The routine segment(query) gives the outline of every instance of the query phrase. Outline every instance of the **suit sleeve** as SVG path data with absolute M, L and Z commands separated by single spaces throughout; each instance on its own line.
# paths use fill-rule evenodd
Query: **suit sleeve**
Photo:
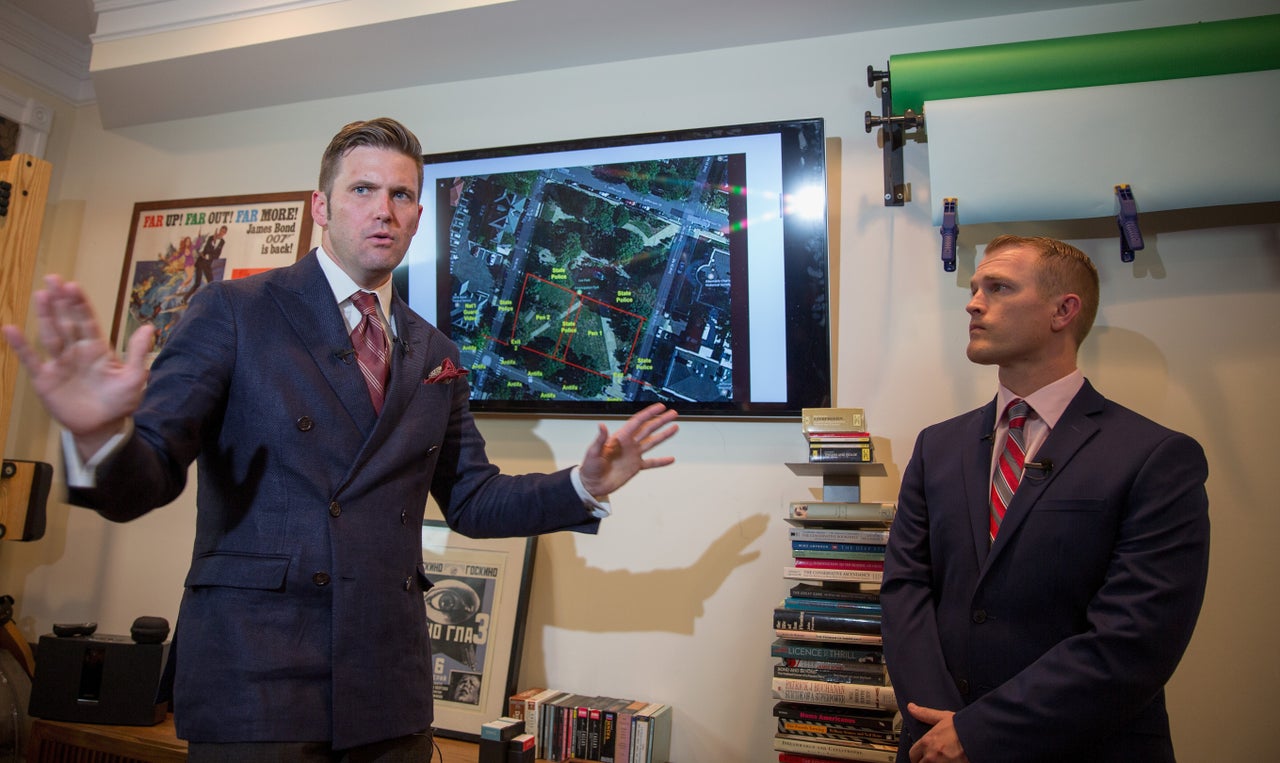
M 145 395 L 134 417 L 133 434 L 95 471 L 95 488 L 70 490 L 70 502 L 91 508 L 111 521 L 128 521 L 175 500 L 185 489 L 189 465 L 194 461 L 223 401 L 234 360 L 234 321 L 224 292 L 212 284 L 194 296 L 174 333 L 153 364 Z
M 487 458 L 484 439 L 477 428 L 469 408 L 469 388 L 465 382 L 450 385 L 453 391 L 450 419 L 435 472 L 431 489 L 450 527 L 471 538 L 530 536 L 562 530 L 596 533 L 601 520 L 591 514 L 572 484 L 569 468 L 550 474 L 503 475 Z M 456 347 L 449 352 L 455 365 L 459 360 Z
M 940 710 L 958 710 L 964 705 L 945 663 L 938 630 L 933 581 L 935 573 L 931 562 L 929 512 L 924 486 L 926 430 L 919 436 L 904 475 L 886 554 L 885 571 L 881 589 L 883 642 L 886 662 L 903 716 L 905 736 L 918 740 L 929 728 L 911 717 L 906 711 L 907 701 Z
M 1188 436 L 1170 432 L 1155 443 L 1137 469 L 1126 494 L 1115 498 L 1123 503 L 1112 556 L 1102 584 L 1086 608 L 1084 629 L 1059 643 L 1013 677 L 957 713 L 953 722 L 968 755 L 974 761 L 999 759 L 1013 748 L 1031 758 L 1127 727 L 1141 710 L 1156 699 L 1175 669 L 1191 637 L 1200 609 L 1206 584 L 1209 548 L 1208 503 L 1204 485 L 1208 467 L 1201 447 Z

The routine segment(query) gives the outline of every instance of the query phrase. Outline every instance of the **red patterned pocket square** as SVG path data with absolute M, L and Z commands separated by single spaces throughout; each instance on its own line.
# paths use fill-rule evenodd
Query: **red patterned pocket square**
M 424 384 L 435 383 L 450 383 L 456 379 L 464 377 L 468 374 L 468 370 L 459 368 L 453 363 L 451 359 L 447 358 L 440 365 L 433 369 L 423 381 Z

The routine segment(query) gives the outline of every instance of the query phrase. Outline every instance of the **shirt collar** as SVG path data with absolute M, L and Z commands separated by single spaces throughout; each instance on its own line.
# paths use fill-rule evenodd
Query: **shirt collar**
M 351 295 L 362 287 L 358 286 L 354 281 L 325 250 L 322 245 L 317 250 L 318 261 L 334 294 L 335 300 L 339 305 L 350 300 Z M 392 280 L 389 276 L 377 289 L 363 289 L 378 296 L 380 308 L 385 316 L 389 315 L 389 310 L 393 291 Z
M 1050 430 L 1054 427 L 1071 401 L 1083 386 L 1085 380 L 1082 371 L 1077 369 L 1066 376 L 1039 389 L 1023 398 L 1035 412 L 1037 417 L 1046 423 Z M 998 390 L 996 416 L 1000 417 L 1011 401 L 1019 397 L 1004 386 L 1000 385 Z

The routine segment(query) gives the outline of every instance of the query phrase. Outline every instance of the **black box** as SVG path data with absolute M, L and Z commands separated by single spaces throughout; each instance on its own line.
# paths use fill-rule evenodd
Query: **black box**
M 138 726 L 154 725 L 163 720 L 167 712 L 167 703 L 157 703 L 157 692 L 169 644 L 137 644 L 128 636 L 100 635 L 61 637 L 46 635 L 40 638 L 29 707 L 29 715 L 50 720 Z

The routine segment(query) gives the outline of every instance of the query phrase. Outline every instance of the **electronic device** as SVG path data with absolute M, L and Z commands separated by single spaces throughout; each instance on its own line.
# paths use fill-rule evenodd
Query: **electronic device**
M 820 119 L 800 119 L 425 155 L 420 227 L 395 280 L 413 308 L 457 342 L 471 389 L 471 410 L 479 414 L 624 416 L 659 401 L 687 416 L 798 417 L 802 408 L 830 405 L 831 370 L 824 122 Z
M 157 702 L 157 694 L 169 644 L 163 643 L 169 632 L 168 623 L 163 618 L 143 617 L 135 621 L 131 636 L 96 634 L 96 623 L 55 624 L 53 634 L 42 636 L 39 641 L 29 707 L 31 716 L 52 720 L 123 725 L 156 725 L 167 714 L 167 702 Z

